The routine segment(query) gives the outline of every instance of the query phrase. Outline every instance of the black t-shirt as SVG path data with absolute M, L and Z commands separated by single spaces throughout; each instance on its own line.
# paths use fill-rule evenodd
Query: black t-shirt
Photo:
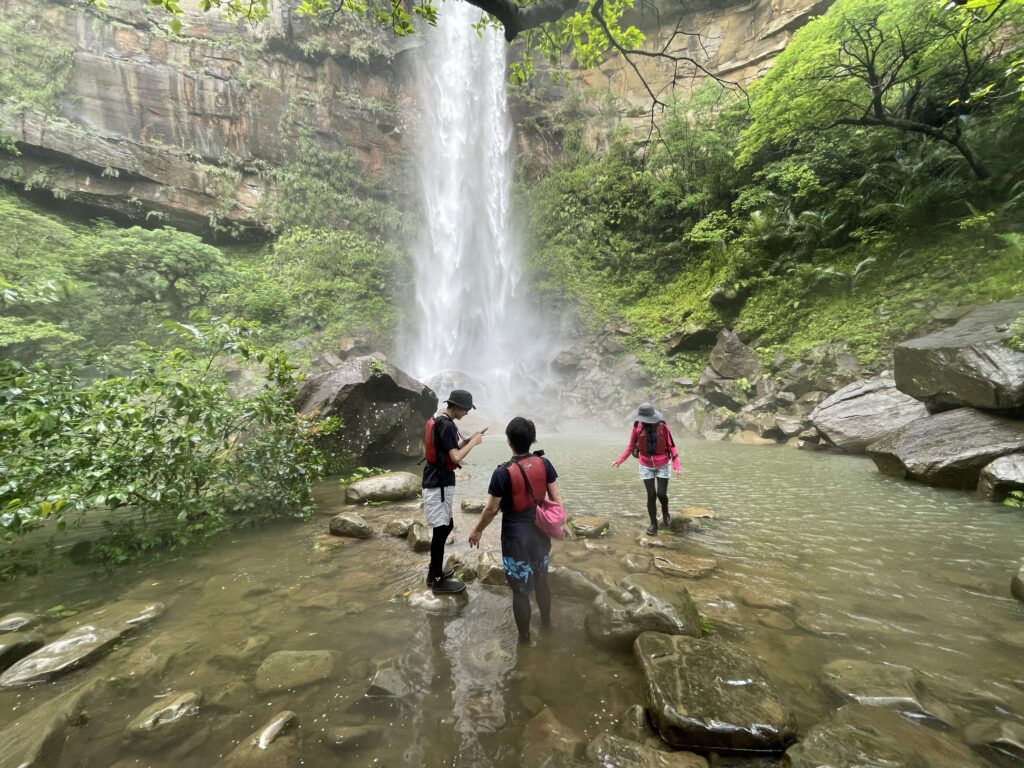
M 446 468 L 450 450 L 459 448 L 459 432 L 453 420 L 447 416 L 441 415 L 435 421 L 435 445 L 439 464 L 425 464 L 423 472 L 423 488 L 430 488 L 452 487 L 456 484 L 455 472 Z
M 504 513 L 512 513 L 512 486 L 509 471 L 520 471 L 514 467 L 507 468 L 500 465 L 493 471 L 488 490 L 488 494 L 501 499 L 499 509 Z M 547 476 L 547 484 L 554 483 L 558 476 L 553 466 L 547 458 L 540 457 L 544 464 Z M 527 455 L 514 456 L 513 459 L 524 459 Z

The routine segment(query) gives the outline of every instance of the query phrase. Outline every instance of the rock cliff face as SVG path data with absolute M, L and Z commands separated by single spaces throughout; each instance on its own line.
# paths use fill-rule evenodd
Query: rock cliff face
M 59 196 L 134 218 L 156 214 L 175 225 L 198 228 L 213 222 L 245 229 L 259 227 L 259 212 L 273 192 L 273 170 L 286 163 L 297 131 L 305 130 L 328 150 L 346 146 L 368 175 L 380 174 L 389 155 L 401 155 L 404 131 L 397 104 L 405 98 L 395 58 L 382 33 L 348 23 L 346 28 L 323 33 L 292 17 L 284 4 L 272 1 L 270 22 L 255 28 L 199 12 L 197 3 L 181 3 L 188 10 L 180 36 L 168 34 L 168 17 L 136 0 L 110 1 L 108 14 L 73 3 L 0 0 L 0 66 L 12 73 L 9 83 L 29 82 L 40 50 L 67 51 L 49 64 L 50 99 L 42 86 L 26 93 L 0 92 L 0 134 L 15 138 L 20 157 L 0 157 L 3 176 L 29 186 L 49 189 Z
M 182 1 L 186 14 L 180 35 L 170 35 L 167 16 L 136 0 L 110 0 L 107 14 L 68 0 L 0 0 L 0 66 L 12 75 L 0 81 L 0 136 L 14 137 L 19 157 L 0 152 L 0 176 L 29 187 L 46 189 L 70 200 L 131 219 L 160 218 L 177 226 L 202 230 L 213 224 L 243 231 L 259 228 L 269 198 L 274 194 L 274 171 L 287 163 L 297 129 L 304 128 L 327 150 L 345 146 L 383 190 L 409 185 L 383 178 L 390 159 L 403 156 L 414 96 L 403 83 L 401 46 L 382 32 L 341 17 L 341 26 L 326 31 L 291 13 L 294 1 L 270 0 L 271 19 L 257 28 L 200 12 L 198 0 Z M 687 54 L 731 80 L 746 81 L 764 69 L 809 15 L 823 11 L 831 0 L 699 0 L 684 4 L 667 4 L 632 20 L 648 33 L 647 48 L 662 48 L 677 27 L 702 34 L 676 37 L 671 51 Z M 514 104 L 522 166 L 539 170 L 560 153 L 560 133 L 550 114 L 559 111 L 570 88 L 549 88 L 539 100 Z M 631 107 L 647 107 L 650 100 L 637 75 L 621 58 L 614 58 L 594 70 L 578 73 L 576 86 L 598 86 Z M 654 59 L 640 59 L 641 73 L 658 89 L 672 78 L 668 63 Z M 617 124 L 644 121 L 606 112 L 590 118 L 592 141 Z M 34 82 L 26 94 L 19 84 Z

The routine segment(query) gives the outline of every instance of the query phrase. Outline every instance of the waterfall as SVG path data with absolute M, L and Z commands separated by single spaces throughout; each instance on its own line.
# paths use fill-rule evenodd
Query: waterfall
M 416 311 L 410 346 L 402 353 L 404 367 L 444 397 L 451 386 L 469 388 L 490 416 L 506 415 L 536 376 L 538 325 L 521 297 L 522 268 L 517 244 L 511 230 L 512 154 L 513 134 L 506 93 L 506 44 L 499 30 L 488 29 L 480 36 L 472 26 L 482 16 L 479 10 L 459 0 L 443 3 L 437 27 L 423 29 L 425 41 L 415 60 L 413 78 L 420 104 L 420 131 L 417 157 L 424 226 L 414 249 Z

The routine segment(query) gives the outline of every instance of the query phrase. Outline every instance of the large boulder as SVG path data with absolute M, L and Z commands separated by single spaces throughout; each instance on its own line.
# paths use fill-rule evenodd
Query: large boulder
M 415 380 L 394 366 L 370 356 L 364 356 L 347 361 L 336 368 L 306 381 L 295 400 L 295 407 L 302 413 L 316 413 L 321 417 L 337 416 L 344 426 L 331 435 L 323 438 L 325 449 L 343 455 L 354 457 L 368 465 L 403 458 L 417 458 L 422 454 L 422 426 L 436 411 L 437 397 L 427 386 Z
M 1024 451 L 1024 421 L 1013 421 L 966 408 L 962 408 L 919 419 L 869 445 L 866 451 L 881 472 L 894 476 L 922 481 L 934 485 L 975 490 L 982 468 L 1000 456 Z
M 980 768 L 984 764 L 974 756 L 969 748 L 948 735 L 915 723 L 888 710 L 857 704 L 848 704 L 838 710 L 826 721 L 815 726 L 794 746 L 787 750 L 782 763 L 785 768 L 831 768 L 835 766 L 857 766 L 861 768 L 884 768 L 920 766 L 931 768 Z
M 597 644 L 609 648 L 627 649 L 641 633 L 650 631 L 701 637 L 700 616 L 688 590 L 677 582 L 652 574 L 635 574 L 625 578 L 617 588 L 604 591 L 595 600 L 585 619 L 585 625 L 590 638 Z
M 1003 456 L 994 460 L 982 469 L 977 487 L 977 493 L 980 498 L 998 502 L 1004 500 L 1011 492 L 1024 490 L 1024 453 Z
M 736 334 L 727 329 L 723 329 L 718 335 L 716 344 L 710 355 L 710 365 L 719 376 L 728 379 L 737 379 L 744 378 L 751 380 L 761 372 L 763 362 L 757 352 L 742 342 Z
M 421 490 L 421 477 L 408 472 L 395 472 L 362 479 L 348 485 L 345 492 L 347 504 L 358 504 L 367 502 L 398 501 L 413 499 L 419 495 Z
M 362 539 L 371 538 L 373 535 L 373 529 L 368 522 L 359 515 L 352 513 L 342 513 L 332 517 L 329 523 L 329 530 L 332 535 L 337 536 Z
M 929 414 L 923 404 L 898 390 L 893 379 L 869 379 L 855 382 L 844 387 L 820 403 L 810 414 L 810 422 L 835 445 L 847 453 L 863 453 L 869 445 L 889 433 Z
M 81 719 L 88 699 L 96 690 L 99 680 L 91 680 L 71 690 L 65 690 L 45 703 L 23 714 L 0 731 L 0 768 L 45 768 L 58 765 L 69 738 L 69 732 Z
M 688 637 L 646 632 L 637 638 L 633 649 L 641 667 L 642 682 L 649 712 L 656 728 L 663 739 L 676 749 L 733 753 L 757 752 L 780 753 L 795 739 L 796 727 L 792 714 L 783 706 L 772 684 L 753 657 L 719 642 Z
M 683 352 L 696 350 L 712 346 L 717 341 L 717 330 L 692 322 L 688 322 L 678 331 L 669 335 L 665 339 L 665 351 L 668 356 L 673 356 Z
M 1016 409 L 1024 407 L 1024 353 L 1010 348 L 1005 342 L 1013 335 L 1012 324 L 1024 315 L 1024 296 L 979 308 L 965 316 L 953 326 L 897 345 L 894 354 L 895 380 L 900 390 L 915 398 L 926 402 L 934 410 L 966 406 L 988 409 Z

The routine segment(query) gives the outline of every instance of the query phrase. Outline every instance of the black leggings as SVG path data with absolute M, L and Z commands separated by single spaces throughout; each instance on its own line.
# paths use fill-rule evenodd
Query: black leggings
M 428 572 L 428 579 L 435 579 L 440 577 L 443 569 L 444 549 L 448 538 L 454 528 L 454 523 L 450 521 L 447 525 L 434 527 L 432 535 L 430 561 Z
M 513 591 L 513 613 L 520 640 L 525 641 L 530 638 L 530 623 L 532 610 L 528 593 L 521 593 Z M 538 576 L 535 583 L 535 592 L 541 619 L 541 625 L 545 627 L 550 626 L 551 602 L 551 594 L 546 572 L 543 576 Z
M 643 480 L 647 493 L 647 508 L 650 520 L 652 525 L 657 524 L 657 501 L 660 501 L 662 510 L 663 517 L 667 518 L 669 514 L 668 509 L 668 499 L 667 490 L 669 478 L 652 478 Z

